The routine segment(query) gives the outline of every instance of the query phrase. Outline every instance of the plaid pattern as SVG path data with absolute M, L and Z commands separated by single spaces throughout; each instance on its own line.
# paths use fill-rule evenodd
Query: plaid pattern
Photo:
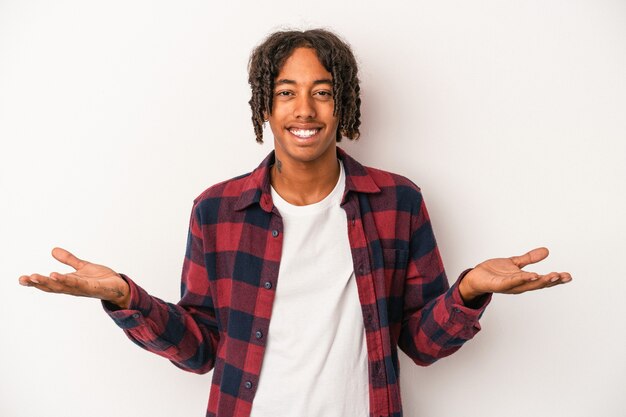
M 271 200 L 269 170 L 274 161 L 273 151 L 253 172 L 216 185 L 208 189 L 195 200 L 191 218 L 181 286 L 182 297 L 178 304 L 166 303 L 149 295 L 125 275 L 131 289 L 131 305 L 129 310 L 116 310 L 105 302 L 105 308 L 113 319 L 137 345 L 171 360 L 178 367 L 196 373 L 214 371 L 206 417 L 249 417 L 261 369 L 277 282 L 283 239 L 282 221 Z M 427 365 L 456 351 L 480 329 L 478 320 L 489 301 L 488 296 L 479 309 L 464 307 L 457 284 L 449 286 L 419 187 L 403 177 L 361 165 L 339 148 L 338 157 L 342 159 L 346 174 L 346 190 L 341 204 L 347 213 L 349 237 L 358 291 L 363 314 L 369 363 L 370 417 L 402 416 L 399 382 L 398 346 L 419 365 Z

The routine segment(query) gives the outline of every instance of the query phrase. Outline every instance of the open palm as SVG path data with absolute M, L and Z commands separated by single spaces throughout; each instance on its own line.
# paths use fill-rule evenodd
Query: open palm
M 25 275 L 19 278 L 20 284 L 35 287 L 40 290 L 47 292 L 57 293 L 96 298 L 112 302 L 121 306 L 126 307 L 128 303 L 128 284 L 113 270 L 105 266 L 92 263 L 79 259 L 68 251 L 60 248 L 54 248 L 51 255 L 60 262 L 72 267 L 76 271 L 64 274 L 54 272 L 47 276 L 39 274 Z
M 490 259 L 479 264 L 465 276 L 461 283 L 460 291 L 465 300 L 470 300 L 486 293 L 495 293 L 518 294 L 525 292 L 553 286 L 571 281 L 571 275 L 566 272 L 552 272 L 542 275 L 535 272 L 529 272 L 522 269 L 528 265 L 540 262 L 548 256 L 549 252 L 547 248 L 538 248 L 528 252 L 524 255 L 507 258 L 498 258 Z

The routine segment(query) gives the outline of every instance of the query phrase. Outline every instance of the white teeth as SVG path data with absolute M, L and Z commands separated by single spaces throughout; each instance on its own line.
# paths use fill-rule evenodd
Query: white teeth
M 289 131 L 296 136 L 302 138 L 308 138 L 316 134 L 319 130 L 320 129 L 313 129 L 309 130 L 301 129 L 290 129 Z

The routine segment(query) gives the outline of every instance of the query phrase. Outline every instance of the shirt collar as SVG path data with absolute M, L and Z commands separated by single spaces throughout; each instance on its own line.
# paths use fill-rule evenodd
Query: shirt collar
M 275 154 L 273 149 L 256 169 L 249 174 L 246 178 L 241 195 L 234 207 L 235 210 L 241 210 L 257 202 L 266 212 L 271 212 L 273 206 L 270 189 L 270 169 L 275 161 Z M 349 192 L 364 193 L 377 193 L 381 191 L 372 178 L 366 168 L 350 156 L 342 149 L 337 146 L 337 157 L 343 162 L 346 178 L 345 193 L 342 202 L 343 205 Z

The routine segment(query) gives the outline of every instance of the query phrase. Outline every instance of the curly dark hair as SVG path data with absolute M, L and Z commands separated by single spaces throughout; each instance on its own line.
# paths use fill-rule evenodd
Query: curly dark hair
M 252 120 L 257 142 L 263 143 L 263 130 L 264 116 L 271 113 L 273 102 L 274 81 L 285 61 L 297 47 L 305 47 L 314 49 L 321 63 L 332 76 L 334 104 L 333 115 L 337 117 L 339 121 L 336 139 L 338 143 L 343 136 L 352 139 L 358 139 L 360 122 L 360 90 L 357 63 L 350 46 L 333 33 L 324 29 L 314 29 L 303 31 L 281 31 L 271 34 L 258 46 L 254 49 L 249 60 L 248 71 L 249 76 L 248 81 L 251 87 L 252 95 L 249 102 L 252 112 Z

